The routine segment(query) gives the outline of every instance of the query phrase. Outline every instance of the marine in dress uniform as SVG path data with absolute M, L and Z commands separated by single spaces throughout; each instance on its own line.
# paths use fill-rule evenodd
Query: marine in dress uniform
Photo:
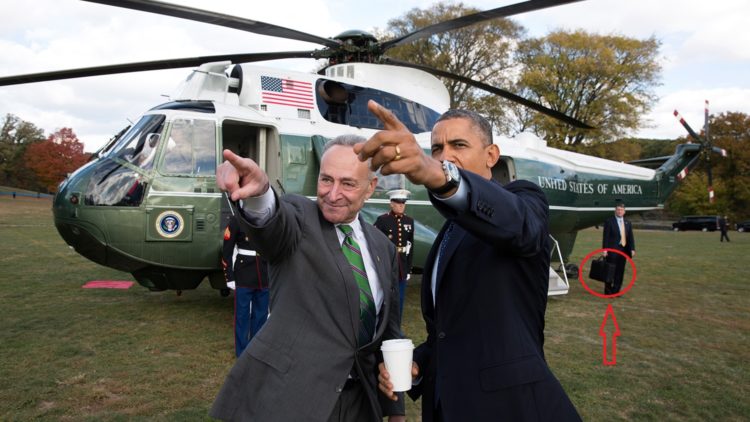
M 399 279 L 400 301 L 400 313 L 403 313 L 406 283 L 410 276 L 412 264 L 414 237 L 414 220 L 405 214 L 405 205 L 410 193 L 408 190 L 392 190 L 387 193 L 390 200 L 391 211 L 378 217 L 374 225 L 386 235 L 391 241 L 396 246 L 399 258 Z
M 239 357 L 255 334 L 260 330 L 267 318 L 269 311 L 269 291 L 267 263 L 255 251 L 248 236 L 240 229 L 240 225 L 235 218 L 231 218 L 225 230 L 224 235 L 222 264 L 228 288 L 235 290 L 235 305 L 234 324 L 236 357 Z

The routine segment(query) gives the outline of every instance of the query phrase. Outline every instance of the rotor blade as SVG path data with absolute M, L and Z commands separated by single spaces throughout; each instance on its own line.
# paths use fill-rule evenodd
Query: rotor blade
M 492 19 L 501 18 L 532 11 L 580 1 L 582 0 L 531 0 L 469 15 L 427 26 L 395 39 L 381 43 L 383 52 L 393 47 L 409 42 L 428 37 L 437 33 L 444 32 L 461 28 Z
M 440 76 L 457 80 L 466 84 L 486 91 L 523 105 L 546 115 L 578 128 L 587 129 L 593 129 L 593 127 L 576 119 L 532 101 L 524 98 L 505 90 L 465 77 L 430 67 L 386 57 L 383 57 L 383 62 L 388 64 L 419 69 L 434 75 Z
M 709 199 L 710 203 L 714 203 L 713 179 L 712 175 L 711 152 L 712 148 L 711 143 L 709 136 L 709 119 L 708 100 L 705 100 L 704 115 L 704 136 L 706 143 L 707 151 L 705 155 L 706 159 L 708 182 Z
M 679 113 L 677 110 L 674 110 L 673 115 L 678 119 L 681 124 L 687 131 L 691 137 L 701 144 L 704 144 L 704 142 L 699 136 L 688 124 L 685 120 Z
M 38 73 L 4 77 L 0 77 L 0 86 L 12 85 L 68 79 L 84 77 L 157 70 L 191 67 L 197 67 L 204 63 L 223 61 L 230 61 L 234 63 L 244 63 L 291 58 L 314 58 L 318 50 L 312 51 L 300 51 L 255 53 L 226 55 L 206 56 L 190 58 L 183 58 L 121 64 Z
M 328 47 L 335 48 L 341 46 L 338 41 L 267 23 L 199 9 L 151 0 L 83 0 L 89 2 L 148 12 L 191 20 L 240 30 L 265 35 L 308 42 L 324 45 Z
M 711 147 L 709 133 L 709 101 L 705 99 L 704 116 L 704 135 L 706 139 L 709 144 L 709 148 Z

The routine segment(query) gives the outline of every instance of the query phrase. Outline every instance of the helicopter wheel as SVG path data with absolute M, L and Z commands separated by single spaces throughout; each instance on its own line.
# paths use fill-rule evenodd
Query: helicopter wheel
M 230 289 L 226 288 L 224 289 L 220 289 L 220 293 L 219 291 L 221 297 L 228 297 L 230 293 Z
M 565 265 L 565 270 L 568 276 L 571 276 L 578 277 L 579 273 L 579 269 L 578 265 L 571 263 Z

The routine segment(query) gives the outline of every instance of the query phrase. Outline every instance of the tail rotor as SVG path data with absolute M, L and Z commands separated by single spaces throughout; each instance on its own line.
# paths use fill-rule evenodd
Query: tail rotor
M 712 152 L 718 152 L 721 156 L 726 157 L 726 150 L 719 148 L 714 148 L 709 135 L 709 101 L 705 99 L 704 116 L 704 124 L 702 132 L 703 137 L 696 133 L 679 113 L 677 110 L 674 110 L 674 116 L 678 119 L 680 123 L 686 130 L 692 139 L 701 145 L 706 166 L 708 181 L 708 193 L 709 201 L 712 205 L 715 200 L 715 196 L 713 186 L 713 181 L 711 159 Z

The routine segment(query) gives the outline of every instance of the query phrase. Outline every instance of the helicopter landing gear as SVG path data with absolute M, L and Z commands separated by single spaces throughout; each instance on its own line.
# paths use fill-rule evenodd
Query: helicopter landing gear
M 579 273 L 579 269 L 578 265 L 571 263 L 569 263 L 565 265 L 565 269 L 566 273 L 569 277 L 578 277 Z
M 221 297 L 228 297 L 230 293 L 230 289 L 226 288 L 222 289 L 221 288 L 219 292 Z

